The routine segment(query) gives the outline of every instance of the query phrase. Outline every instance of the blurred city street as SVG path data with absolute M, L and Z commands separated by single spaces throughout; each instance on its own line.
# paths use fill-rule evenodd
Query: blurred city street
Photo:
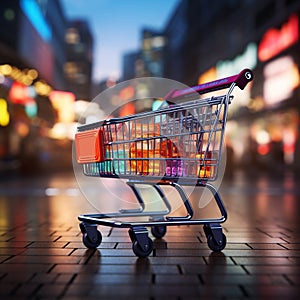
M 300 299 L 300 0 L 223 0 L 153 0 L 149 1 L 129 0 L 0 0 L 0 299 L 126 299 L 130 300 L 259 299 Z M 106 218 L 101 224 L 89 224 L 90 218 L 109 214 L 128 222 Z M 219 192 L 229 214 L 227 218 L 217 197 L 212 197 L 213 188 L 205 182 L 212 183 Z M 191 185 L 186 187 L 187 198 L 180 188 L 183 182 Z M 225 240 L 220 229 L 220 221 L 227 240 L 226 248 L 222 248 Z M 161 182 L 151 187 L 150 182 Z
M 81 194 L 73 172 L 2 180 L 0 186 L 1 203 L 0 218 L 0 299 L 113 299 L 195 299 L 284 299 L 298 299 L 300 294 L 300 255 L 299 212 L 300 184 L 289 173 L 274 180 L 264 176 L 250 179 L 239 173 L 232 179 L 223 181 L 220 192 L 228 212 L 228 220 L 222 225 L 227 238 L 227 247 L 220 253 L 214 253 L 208 248 L 202 226 L 176 226 L 167 228 L 167 234 L 161 239 L 154 239 L 154 252 L 146 259 L 137 258 L 132 251 L 127 229 L 104 227 L 99 228 L 104 238 L 101 244 L 96 250 L 87 250 L 82 243 L 82 235 L 79 230 L 77 216 L 83 213 L 92 213 L 96 211 Z M 111 194 L 104 190 L 102 201 L 113 201 Z M 113 179 L 112 188 L 117 191 L 118 181 Z

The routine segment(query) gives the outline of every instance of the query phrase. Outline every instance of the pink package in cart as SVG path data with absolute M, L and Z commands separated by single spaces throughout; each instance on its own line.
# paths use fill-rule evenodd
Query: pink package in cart
M 171 160 L 170 159 L 166 160 L 166 175 L 169 176 L 185 176 L 186 174 L 185 165 L 184 167 L 184 162 L 180 159 L 175 159 Z

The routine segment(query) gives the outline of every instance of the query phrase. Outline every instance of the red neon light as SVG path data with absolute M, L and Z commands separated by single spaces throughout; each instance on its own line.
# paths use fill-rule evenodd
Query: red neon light
M 265 144 L 261 145 L 258 145 L 257 148 L 257 152 L 261 155 L 263 156 L 268 154 L 270 150 L 270 148 L 269 144 Z
M 35 102 L 33 98 L 31 98 L 28 94 L 28 87 L 20 82 L 14 81 L 10 89 L 8 97 L 12 103 L 17 104 L 25 105 L 30 103 L 34 103 Z
M 52 90 L 50 94 L 49 95 L 50 100 L 52 101 L 56 101 L 61 103 L 61 102 L 65 100 L 67 101 L 74 102 L 76 98 L 74 94 L 71 92 L 62 91 L 56 90 Z
M 299 21 L 297 15 L 292 15 L 286 23 L 282 25 L 281 29 L 277 29 L 273 28 L 269 29 L 264 35 L 258 47 L 258 57 L 260 61 L 266 61 L 273 57 L 294 44 L 299 40 Z
M 295 151 L 295 144 L 284 144 L 283 149 L 284 153 L 294 153 Z
M 134 98 L 135 90 L 132 86 L 128 86 L 124 88 L 120 91 L 119 95 L 121 99 L 122 100 L 126 100 L 124 101 L 131 99 L 133 96 Z

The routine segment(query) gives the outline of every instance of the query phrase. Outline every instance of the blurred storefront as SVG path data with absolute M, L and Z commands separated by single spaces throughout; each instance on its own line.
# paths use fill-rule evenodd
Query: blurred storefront
M 34 69 L 26 69 L 22 70 L 13 65 L 5 64 L 0 66 L 0 171 L 1 175 L 6 175 L 10 173 L 18 171 L 31 172 L 53 168 L 55 166 L 66 167 L 65 161 L 69 161 L 68 167 L 71 167 L 71 156 L 68 160 L 61 158 L 66 155 L 70 156 L 71 148 L 71 134 L 61 130 L 73 125 L 74 118 L 74 102 L 75 98 L 74 94 L 61 91 L 53 91 L 52 87 L 39 77 L 39 73 Z M 55 130 L 60 123 L 62 129 L 59 131 Z
M 291 0 L 283 1 L 277 0 L 255 1 L 223 1 L 211 0 L 209 6 L 205 6 L 203 1 L 188 0 L 180 2 L 174 13 L 171 17 L 164 31 L 168 43 L 166 47 L 165 77 L 174 78 L 190 86 L 239 73 L 243 68 L 251 68 L 254 72 L 254 80 L 244 91 L 234 90 L 235 97 L 230 106 L 226 140 L 228 149 L 233 150 L 234 158 L 232 163 L 232 168 L 240 167 L 252 174 L 258 170 L 280 176 L 283 170 L 294 170 L 300 174 L 300 84 L 300 51 L 299 28 L 300 5 L 299 1 Z
M 228 137 L 233 145 L 236 152 L 237 164 L 249 171 L 256 169 L 270 172 L 275 176 L 280 176 L 285 169 L 297 170 L 299 161 L 299 148 L 297 152 L 297 141 L 299 134 L 299 88 L 300 84 L 299 65 L 299 15 L 294 13 L 278 26 L 268 28 L 257 43 L 257 51 L 252 53 L 252 58 L 245 56 L 241 60 L 241 55 L 232 61 L 233 65 L 240 64 L 240 70 L 243 66 L 252 68 L 256 76 L 252 86 L 246 92 L 246 98 L 236 97 L 238 103 L 233 105 L 233 109 L 230 118 L 229 126 L 231 130 Z
M 6 30 L 0 30 L 0 176 L 21 171 L 32 173 L 36 171 L 43 171 L 60 170 L 72 167 L 72 140 L 76 126 L 75 105 L 75 92 L 67 92 L 69 88 L 66 67 L 67 63 L 73 58 L 66 48 L 70 37 L 67 33 L 69 23 L 65 16 L 60 0 L 46 1 L 24 0 L 5 0 L 0 2 L 0 26 Z M 77 39 L 74 44 L 77 48 L 81 46 L 80 51 L 81 56 L 76 58 L 78 63 L 87 56 L 89 57 L 89 68 L 85 78 L 85 91 L 79 95 L 88 98 L 91 81 L 92 48 L 85 49 L 85 40 Z M 81 70 L 75 68 L 72 72 L 73 77 L 83 77 Z M 88 42 L 92 41 L 92 35 L 86 36 Z
M 275 176 L 280 176 L 285 169 L 297 170 L 298 154 L 296 143 L 299 133 L 299 88 L 300 84 L 299 67 L 299 19 L 298 14 L 293 14 L 279 26 L 268 28 L 257 44 L 253 42 L 249 43 L 242 53 L 230 60 L 218 62 L 215 69 L 203 74 L 199 78 L 200 82 L 215 70 L 214 76 L 219 78 L 233 74 L 246 67 L 254 69 L 255 81 L 246 90 L 241 92 L 237 91 L 230 110 L 227 139 L 234 150 L 236 164 L 246 170 L 251 174 L 257 170 L 270 172 Z

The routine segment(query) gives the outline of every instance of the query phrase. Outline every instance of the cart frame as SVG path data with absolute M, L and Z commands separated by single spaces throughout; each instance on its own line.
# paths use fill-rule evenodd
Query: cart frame
M 78 134 L 75 138 L 77 157 L 77 161 L 83 165 L 83 171 L 85 175 L 127 179 L 127 184 L 132 190 L 139 205 L 138 209 L 125 209 L 110 213 L 82 214 L 78 216 L 84 245 L 88 248 L 97 248 L 101 243 L 102 237 L 97 225 L 122 228 L 127 228 L 131 239 L 133 252 L 139 257 L 146 257 L 150 255 L 153 249 L 152 239 L 148 236 L 148 227 L 151 227 L 151 233 L 156 239 L 165 236 L 167 226 L 188 225 L 203 225 L 209 248 L 214 251 L 222 251 L 226 245 L 226 237 L 222 231 L 222 225 L 227 219 L 227 212 L 220 195 L 214 185 L 209 182 L 217 179 L 227 117 L 228 107 L 233 97 L 231 94 L 237 85 L 242 90 L 253 78 L 252 70 L 244 69 L 239 74 L 189 88 L 181 90 L 173 90 L 164 97 L 170 103 L 180 99 L 180 105 L 172 104 L 167 108 L 158 111 L 142 113 L 122 118 L 116 118 L 78 127 Z M 177 139 L 188 136 L 187 144 L 189 149 L 181 156 L 173 156 L 172 163 L 176 164 L 175 173 L 167 173 L 165 164 L 163 172 L 161 166 L 167 159 L 159 154 L 156 158 L 133 155 L 129 158 L 120 157 L 110 149 L 125 149 L 126 143 L 141 143 L 146 143 L 146 151 L 150 149 L 149 143 L 156 143 L 167 139 L 159 135 L 149 135 L 149 124 L 147 135 L 129 137 L 124 135 L 124 128 L 121 137 L 117 138 L 115 142 L 108 142 L 104 135 L 112 128 L 121 127 L 137 120 L 154 120 L 158 115 L 160 124 L 172 122 L 172 135 L 166 137 Z M 194 219 L 194 209 L 185 191 L 183 186 L 193 186 L 208 189 L 211 193 L 220 212 L 220 217 L 209 219 Z M 144 200 L 139 190 L 139 185 L 146 185 L 153 188 L 160 198 L 165 207 L 165 210 L 151 211 L 147 210 Z M 173 209 L 161 186 L 170 186 L 176 190 L 185 207 L 186 216 L 167 216 Z M 195 156 L 193 159 L 184 156 L 190 153 L 196 136 L 196 147 L 203 139 L 207 142 L 201 146 L 201 159 L 197 155 L 197 161 L 201 161 L 197 171 L 182 171 L 182 166 L 196 162 Z M 95 139 L 87 145 L 98 148 L 91 152 L 84 149 L 84 155 L 78 155 L 82 146 L 82 135 L 85 140 L 87 135 Z M 228 88 L 227 93 L 220 96 L 189 101 L 193 97 Z M 182 111 L 186 112 L 180 122 L 186 126 L 175 131 L 173 127 L 179 125 L 173 121 Z M 218 108 L 206 119 L 202 119 L 203 115 L 207 118 L 208 112 L 207 108 L 215 105 L 222 107 L 222 111 Z M 145 172 L 144 164 L 148 164 L 147 171 L 151 160 L 154 166 L 151 172 Z M 133 220 L 137 217 L 150 217 L 147 221 Z M 100 134 L 98 129 L 103 128 L 101 135 L 94 138 L 95 134 Z M 125 221 L 121 218 L 132 218 L 133 221 Z M 202 129 L 202 123 L 204 127 L 209 123 L 208 129 Z M 102 150 L 108 145 L 110 150 Z M 193 112 L 196 112 L 196 123 Z M 217 149 L 213 147 L 216 142 Z M 172 155 L 175 150 L 173 145 Z M 167 121 L 163 120 L 167 115 Z M 180 161 L 180 173 L 178 166 Z M 141 164 L 142 170 L 137 164 Z M 217 156 L 213 156 L 215 152 Z

